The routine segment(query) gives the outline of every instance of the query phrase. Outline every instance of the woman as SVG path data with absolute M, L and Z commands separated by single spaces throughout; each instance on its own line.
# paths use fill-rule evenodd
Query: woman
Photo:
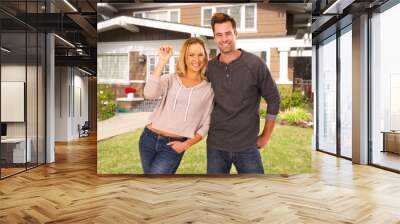
M 208 60 L 207 51 L 204 42 L 198 38 L 189 38 L 184 43 L 180 51 L 179 61 L 176 65 L 176 74 L 169 74 L 161 76 L 164 67 L 168 62 L 173 53 L 171 47 L 167 46 L 162 46 L 159 50 L 159 62 L 155 69 L 153 74 L 144 87 L 144 97 L 147 99 L 159 99 L 161 96 L 161 100 L 149 118 L 149 123 L 141 135 L 139 143 L 141 161 L 144 174 L 174 174 L 179 166 L 182 156 L 187 149 L 204 138 L 208 131 L 214 96 L 210 83 L 206 81 L 204 74 L 207 66 Z

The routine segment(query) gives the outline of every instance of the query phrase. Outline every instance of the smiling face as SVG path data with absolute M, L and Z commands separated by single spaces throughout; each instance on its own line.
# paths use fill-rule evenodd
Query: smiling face
M 199 72 L 202 70 L 205 65 L 206 55 L 204 49 L 202 45 L 198 43 L 197 43 L 190 45 L 187 50 L 185 61 L 186 67 L 188 72 Z
M 176 73 L 181 77 L 185 76 L 189 73 L 195 73 L 199 74 L 201 79 L 206 80 L 205 73 L 208 62 L 208 58 L 207 49 L 203 40 L 196 37 L 192 37 L 185 40 L 180 50 L 179 59 L 176 65 Z
M 214 40 L 218 46 L 221 52 L 225 54 L 228 54 L 232 52 L 236 49 L 236 42 L 237 34 L 235 30 L 233 28 L 231 22 L 227 21 L 228 22 L 220 23 L 216 23 L 214 26 Z

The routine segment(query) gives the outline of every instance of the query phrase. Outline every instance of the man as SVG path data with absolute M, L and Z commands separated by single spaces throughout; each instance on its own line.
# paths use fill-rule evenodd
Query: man
M 236 49 L 235 42 L 237 37 L 236 24 L 233 18 L 228 15 L 221 13 L 217 13 L 212 16 L 211 24 L 214 35 L 214 40 L 221 52 L 219 55 L 209 62 L 206 74 L 212 85 L 215 94 L 214 98 L 215 104 L 212 112 L 209 132 L 207 142 L 207 174 L 229 174 L 232 164 L 234 164 L 239 174 L 244 173 L 250 173 L 263 174 L 264 171 L 260 154 L 260 150 L 267 145 L 273 130 L 276 116 L 279 112 L 280 98 L 276 85 L 266 65 L 260 58 L 241 49 Z M 259 107 L 261 96 L 267 101 L 267 114 L 264 129 L 258 137 L 260 120 L 259 117 Z

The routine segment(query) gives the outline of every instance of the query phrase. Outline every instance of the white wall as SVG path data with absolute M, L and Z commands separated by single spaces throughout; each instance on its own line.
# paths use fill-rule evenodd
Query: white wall
M 83 125 L 85 121 L 88 121 L 88 78 L 79 75 L 83 73 L 81 73 L 77 70 L 75 68 L 74 73 L 74 93 L 73 91 L 74 96 L 72 96 L 74 100 L 74 106 L 72 115 L 71 126 L 72 128 L 70 133 L 74 139 L 79 137 L 78 128 L 77 129 L 78 124 Z M 77 76 L 77 72 L 79 72 L 78 74 Z M 81 112 L 79 110 L 80 108 Z M 81 102 L 78 101 L 80 100 Z
M 81 75 L 84 74 L 75 68 L 67 67 L 56 67 L 55 100 L 55 124 L 56 126 L 55 141 L 68 141 L 79 138 L 78 128 L 78 124 L 83 125 L 88 119 L 88 78 Z M 79 108 L 80 104 L 82 112 L 80 114 Z
M 1 75 L 2 81 L 20 81 L 25 82 L 25 76 L 26 72 L 25 69 L 26 69 L 25 65 L 2 65 L 1 68 Z
M 25 65 L 2 65 L 1 68 L 1 80 L 4 81 L 18 81 L 25 82 L 25 79 L 26 69 Z M 7 123 L 7 136 L 10 137 L 25 137 L 25 122 L 11 122 Z M 1 108 L 3 110 L 7 108 Z
M 68 90 L 70 82 L 69 71 L 68 67 L 56 67 L 55 70 L 55 128 L 55 141 L 68 141 L 68 123 L 69 111 L 68 112 L 69 105 L 69 101 Z
M 1 80 L 4 81 L 12 81 L 25 82 L 26 69 L 25 65 L 2 65 L 1 68 Z M 7 129 L 7 136 L 10 137 L 25 137 L 25 122 L 8 122 Z M 28 72 L 33 69 L 32 67 L 28 66 Z M 2 110 L 6 109 L 7 108 L 2 108 Z

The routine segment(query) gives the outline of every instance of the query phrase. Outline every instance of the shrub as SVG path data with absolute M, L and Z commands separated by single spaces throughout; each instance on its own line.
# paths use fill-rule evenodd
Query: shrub
M 286 110 L 285 111 L 278 114 L 278 118 L 279 120 L 285 122 L 283 123 L 288 123 L 292 125 L 294 125 L 307 126 L 307 125 L 311 120 L 311 114 L 306 110 L 302 108 L 290 108 Z
M 115 100 L 115 93 L 113 92 L 112 91 L 110 87 L 106 85 L 98 85 L 97 88 L 97 116 L 100 121 L 103 120 L 113 117 L 115 114 L 116 108 L 117 106 Z
M 281 101 L 281 106 L 280 110 L 283 111 L 288 110 L 286 109 L 294 107 L 301 108 L 308 108 L 308 101 L 307 97 L 302 94 L 300 93 L 302 92 L 296 91 L 292 92 L 291 87 L 283 86 L 279 86 L 278 88 L 280 93 Z

